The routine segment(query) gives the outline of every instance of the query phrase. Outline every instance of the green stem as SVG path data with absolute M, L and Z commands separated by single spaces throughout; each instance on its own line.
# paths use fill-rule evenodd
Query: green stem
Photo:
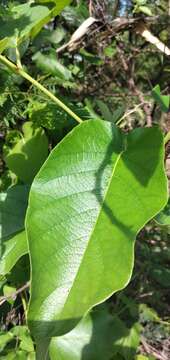
M 82 121 L 82 119 L 77 115 L 68 107 L 54 95 L 36 80 L 33 78 L 23 70 L 24 69 L 17 66 L 6 58 L 5 56 L 1 55 L 0 56 L 0 62 L 7 66 L 9 68 L 14 72 L 21 76 L 27 80 L 31 83 L 41 91 L 48 97 L 53 101 L 61 108 L 77 121 L 79 123 L 83 122 Z
M 164 141 L 165 146 L 170 140 L 170 130 L 165 136 Z
M 18 48 L 18 44 L 16 47 L 16 58 L 17 66 L 18 68 L 22 68 L 21 60 L 20 53 Z

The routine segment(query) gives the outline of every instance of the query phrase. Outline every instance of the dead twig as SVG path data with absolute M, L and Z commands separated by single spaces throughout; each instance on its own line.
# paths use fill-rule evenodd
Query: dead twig
M 117 122 L 116 124 L 119 125 L 124 119 L 137 111 L 137 109 L 143 106 L 143 102 L 139 104 L 138 104 L 132 109 L 131 110 L 126 112 Z
M 152 44 L 160 50 L 160 51 L 168 56 L 170 56 L 170 50 L 166 45 L 150 32 L 149 28 L 145 25 L 145 23 L 141 21 L 141 22 L 138 23 L 135 29 L 137 34 L 139 34 L 144 38 L 150 43 Z
M 148 355 L 152 355 L 156 357 L 157 360 L 167 360 L 167 357 L 164 356 L 163 353 L 158 352 L 158 351 L 151 346 L 151 345 L 146 342 L 145 338 L 141 336 L 141 342 L 143 347 L 145 351 Z
M 30 282 L 28 282 L 20 288 L 16 290 L 17 291 L 12 294 L 8 296 L 4 296 L 0 297 L 0 306 L 7 301 L 12 298 L 13 299 L 15 299 L 18 294 L 22 293 L 22 292 L 30 287 Z
M 68 47 L 71 50 L 73 50 L 75 46 L 88 32 L 91 26 L 96 22 L 98 22 L 98 20 L 93 17 L 89 17 L 83 22 L 73 34 L 71 37 L 71 38 L 68 43 L 65 44 L 56 50 L 56 52 L 57 54 L 61 52 L 66 48 Z

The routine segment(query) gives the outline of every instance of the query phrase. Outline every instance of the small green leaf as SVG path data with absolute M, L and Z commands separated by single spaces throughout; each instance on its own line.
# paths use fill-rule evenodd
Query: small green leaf
M 0 194 L 0 240 L 4 240 L 15 235 L 18 232 L 24 229 L 24 224 L 25 214 L 27 206 L 27 202 L 29 190 L 28 186 L 21 185 L 17 185 L 8 189 L 7 192 L 1 193 Z
M 19 259 L 22 256 L 29 252 L 28 251 L 27 240 L 25 231 L 22 231 L 4 243 L 3 248 L 3 253 L 0 260 L 0 275 L 4 275 L 10 272 L 10 271 Z
M 11 331 L 21 342 L 19 346 L 21 350 L 23 350 L 27 352 L 34 352 L 34 346 L 27 326 L 15 326 Z
M 158 214 L 156 215 L 154 219 L 155 221 L 162 229 L 164 231 L 168 234 L 170 234 L 170 197 L 168 201 L 168 202 L 164 209 Z
M 114 56 L 117 52 L 116 44 L 114 41 L 111 45 L 107 46 L 104 50 L 104 55 L 110 58 Z
M 145 323 L 146 322 L 150 321 L 155 322 L 159 322 L 160 320 L 159 316 L 158 315 L 155 310 L 148 306 L 149 305 L 144 304 L 140 304 L 139 307 L 140 317 L 141 321 Z
M 16 298 L 16 294 L 14 297 L 15 291 L 16 293 L 16 288 L 15 288 L 12 286 L 7 285 L 5 284 L 3 288 L 3 293 L 6 298 L 7 296 L 7 301 L 11 304 L 13 304 Z
M 154 218 L 157 223 L 161 226 L 169 226 L 170 228 L 170 197 L 168 201 L 168 202 L 164 209 L 158 214 Z
M 110 111 L 108 106 L 102 101 L 101 100 L 97 100 L 97 104 L 101 112 L 103 119 L 107 120 L 105 121 L 109 121 L 112 122 L 113 121 L 113 117 L 111 112 Z
M 5 160 L 7 165 L 9 169 L 19 177 L 19 179 L 26 183 L 30 183 L 33 179 L 36 174 L 47 157 L 48 155 L 48 140 L 43 129 L 35 125 L 31 122 L 25 122 L 22 128 L 23 132 L 23 136 L 16 142 L 14 146 L 11 147 L 7 145 L 4 146 L 4 150 Z
M 24 226 L 25 214 L 27 206 L 27 201 L 29 190 L 27 186 L 18 185 L 12 187 L 8 189 L 6 193 L 0 193 L 0 274 L 3 275 L 9 273 L 12 268 L 16 263 L 19 258 L 27 252 L 27 246 L 26 235 L 24 231 Z
M 47 339 L 51 336 L 61 335 L 71 330 L 90 308 L 108 298 L 115 292 L 125 287 L 129 281 L 132 273 L 134 257 L 134 244 L 137 232 L 164 207 L 167 201 L 167 180 L 164 168 L 164 147 L 163 136 L 159 128 L 139 128 L 126 135 L 122 133 L 112 123 L 98 120 L 91 120 L 84 122 L 72 130 L 54 149 L 34 180 L 30 193 L 29 204 L 26 221 L 32 272 L 31 298 L 28 316 L 29 326 L 35 338 Z
M 138 11 L 143 13 L 149 16 L 153 16 L 153 14 L 151 10 L 148 6 L 141 5 L 138 7 Z
M 0 40 L 0 53 L 2 53 L 7 46 L 8 44 L 8 40 L 9 42 L 8 38 L 5 37 L 4 39 Z
M 6 345 L 13 339 L 14 335 L 10 332 L 5 333 L 1 332 L 0 335 L 0 352 L 2 352 Z
M 35 355 L 33 342 L 30 336 L 30 335 L 29 331 L 27 327 L 22 325 L 23 326 L 14 326 L 10 331 L 10 332 L 0 334 L 0 352 L 4 351 L 3 352 L 3 354 L 7 354 L 4 356 L 0 356 L 1 359 L 8 360 L 35 360 Z M 10 344 L 10 346 L 6 347 L 6 345 L 13 340 L 13 344 Z M 13 350 L 14 346 L 17 349 Z M 16 343 L 16 346 L 13 345 Z
M 169 110 L 170 100 L 170 96 L 168 95 L 161 95 L 160 87 L 161 86 L 157 85 L 152 89 L 152 94 L 155 100 L 159 105 L 162 111 L 164 112 L 168 112 Z
M 60 26 L 58 26 L 57 29 L 56 28 L 53 32 L 49 31 L 49 35 L 46 36 L 48 37 L 46 37 L 48 41 L 49 41 L 53 44 L 55 45 L 60 43 L 64 38 L 66 34 L 66 32 L 64 28 Z

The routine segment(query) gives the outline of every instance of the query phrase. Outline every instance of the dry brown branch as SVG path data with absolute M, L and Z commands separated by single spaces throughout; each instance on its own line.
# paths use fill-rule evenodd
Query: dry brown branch
M 17 295 L 21 293 L 25 290 L 29 288 L 30 284 L 30 282 L 27 282 L 27 283 L 17 290 L 12 294 L 8 296 L 4 296 L 0 297 L 0 306 L 7 301 L 9 300 L 7 299 L 15 299 Z
M 144 38 L 150 43 L 152 44 L 160 50 L 160 51 L 168 56 L 170 56 L 170 50 L 166 45 L 150 32 L 150 31 L 147 27 L 144 22 L 139 22 L 136 27 L 135 29 L 137 33 L 141 35 Z
M 148 344 L 143 336 L 141 336 L 141 343 L 145 352 L 149 355 L 154 355 L 152 356 L 156 357 L 157 360 L 169 360 L 166 358 L 168 357 L 164 355 L 163 352 L 158 351 L 149 344 Z
M 56 50 L 57 54 L 58 53 L 62 52 L 65 48 L 69 47 L 70 50 L 74 49 L 75 45 L 86 35 L 90 28 L 94 23 L 98 21 L 98 20 L 93 17 L 90 17 L 84 21 L 73 34 L 71 37 L 71 38 L 68 43 L 65 44 Z

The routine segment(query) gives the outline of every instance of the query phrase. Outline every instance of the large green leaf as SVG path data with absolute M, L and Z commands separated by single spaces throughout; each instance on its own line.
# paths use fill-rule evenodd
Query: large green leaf
M 78 126 L 63 139 L 52 152 L 34 180 L 31 190 L 26 222 L 32 272 L 31 298 L 28 316 L 29 325 L 35 337 L 46 338 L 63 334 L 71 330 L 88 310 L 95 305 L 105 300 L 115 292 L 126 286 L 130 279 L 132 273 L 134 258 L 134 243 L 136 235 L 140 229 L 164 207 L 167 201 L 167 181 L 164 169 L 164 154 L 163 137 L 159 128 L 137 129 L 128 135 L 123 134 L 111 123 L 98 120 L 90 120 L 85 122 Z
M 31 122 L 25 122 L 22 128 L 23 132 L 19 141 L 16 136 L 16 143 L 12 146 L 4 145 L 4 155 L 6 163 L 9 169 L 17 175 L 19 179 L 26 183 L 31 183 L 34 177 L 47 157 L 48 155 L 48 140 L 44 131 L 41 127 L 38 127 Z
M 6 193 L 0 193 L 0 275 L 4 275 L 10 271 L 15 264 L 19 258 L 27 252 L 27 246 L 26 235 L 24 229 L 25 212 L 26 212 L 29 188 L 25 186 L 18 185 L 12 187 L 8 189 Z
M 14 47 L 28 37 L 32 37 L 36 35 L 46 23 L 48 23 L 53 17 L 57 15 L 62 11 L 64 7 L 70 3 L 70 0 L 58 0 L 55 4 L 49 1 L 48 3 L 43 5 L 39 5 L 28 2 L 17 6 L 13 6 L 11 12 L 11 16 L 6 18 L 5 21 L 2 17 L 0 20 L 0 52 L 4 50 L 7 47 Z

